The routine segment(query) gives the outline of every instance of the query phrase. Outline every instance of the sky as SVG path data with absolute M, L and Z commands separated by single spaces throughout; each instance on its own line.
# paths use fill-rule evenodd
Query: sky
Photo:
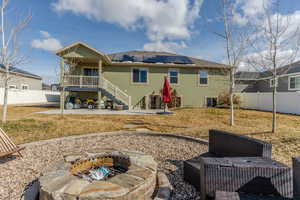
M 28 0 L 24 1 L 16 0 L 11 0 L 8 10 L 7 25 L 14 24 L 16 17 L 25 16 L 31 12 L 32 18 L 26 29 L 19 34 L 20 54 L 27 56 L 27 61 L 18 67 L 41 76 L 46 83 L 56 83 L 59 66 L 59 58 L 54 54 L 58 49 L 77 41 L 82 41 L 103 52 L 110 53 L 133 50 L 168 51 L 217 62 L 224 62 L 225 56 L 225 50 L 224 41 L 214 33 L 223 31 L 223 25 L 220 21 L 220 8 L 218 0 Z M 234 19 L 237 26 L 246 28 L 247 21 L 254 20 L 262 11 L 264 7 L 269 5 L 272 0 L 233 0 L 236 8 Z M 283 0 L 280 5 L 280 14 L 290 16 L 292 25 L 297 28 L 300 21 L 300 0 Z

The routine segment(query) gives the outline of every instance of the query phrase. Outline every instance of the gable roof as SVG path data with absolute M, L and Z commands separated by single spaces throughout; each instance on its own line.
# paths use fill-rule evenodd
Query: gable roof
M 9 71 L 12 73 L 18 74 L 19 75 L 33 78 L 42 80 L 42 77 L 37 75 L 21 69 L 14 67 L 9 67 Z M 0 65 L 0 70 L 3 71 L 5 70 L 5 66 L 1 64 Z
M 105 61 L 109 63 L 110 61 L 109 57 L 107 57 L 107 55 L 100 51 L 94 48 L 83 42 L 79 41 L 77 42 L 76 42 L 61 49 L 56 52 L 56 55 L 61 56 L 62 56 L 66 53 L 67 53 L 68 50 L 73 48 L 77 46 L 82 46 L 96 53 L 100 56 L 104 58 Z
M 112 61 L 112 62 L 119 63 L 128 62 L 137 63 L 141 63 L 150 64 L 148 63 L 170 66 L 169 64 L 175 64 L 184 66 L 195 67 L 216 68 L 227 68 L 231 70 L 232 66 L 230 66 L 214 62 L 204 60 L 187 56 L 173 53 L 166 52 L 146 51 L 127 51 L 125 52 L 121 52 L 117 53 L 109 54 L 108 55 Z

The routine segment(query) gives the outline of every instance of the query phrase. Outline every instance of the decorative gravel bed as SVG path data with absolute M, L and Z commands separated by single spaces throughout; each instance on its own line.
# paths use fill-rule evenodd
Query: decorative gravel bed
M 199 195 L 193 187 L 183 181 L 183 160 L 189 159 L 207 151 L 207 146 L 198 142 L 187 140 L 181 138 L 165 137 L 160 135 L 150 134 L 129 134 L 117 132 L 113 134 L 107 135 L 88 136 L 79 138 L 63 139 L 55 141 L 50 141 L 46 143 L 39 143 L 27 146 L 23 153 L 24 159 L 11 157 L 4 159 L 0 159 L 0 199 L 11 200 L 21 199 L 25 188 L 31 182 L 41 176 L 41 171 L 55 162 L 63 158 L 62 156 L 71 152 L 77 153 L 96 148 L 106 148 L 125 149 L 139 151 L 152 155 L 159 164 L 158 168 L 167 175 L 174 189 L 171 199 L 200 199 Z

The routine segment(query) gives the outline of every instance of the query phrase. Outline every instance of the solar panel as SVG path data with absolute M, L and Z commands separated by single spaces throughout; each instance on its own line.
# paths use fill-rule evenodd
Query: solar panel
M 191 59 L 185 56 L 176 56 L 158 55 L 141 55 L 129 54 L 131 55 L 125 54 L 118 54 L 114 56 L 112 60 L 118 62 L 129 62 L 127 61 L 134 62 L 155 63 L 165 63 L 184 64 L 194 64 Z

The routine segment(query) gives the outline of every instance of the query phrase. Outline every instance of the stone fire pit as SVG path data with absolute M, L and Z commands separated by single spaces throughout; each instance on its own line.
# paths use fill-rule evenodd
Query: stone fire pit
M 153 195 L 157 182 L 157 164 L 154 160 L 153 157 L 140 152 L 125 151 L 120 151 L 113 149 L 99 149 L 83 153 L 66 155 L 64 158 L 49 169 L 44 172 L 42 177 L 40 177 L 40 200 L 83 200 L 120 199 L 129 199 L 150 199 Z M 90 168 L 106 165 L 113 167 L 121 167 L 125 170 L 112 176 L 100 181 L 94 180 L 88 180 L 76 175 Z

